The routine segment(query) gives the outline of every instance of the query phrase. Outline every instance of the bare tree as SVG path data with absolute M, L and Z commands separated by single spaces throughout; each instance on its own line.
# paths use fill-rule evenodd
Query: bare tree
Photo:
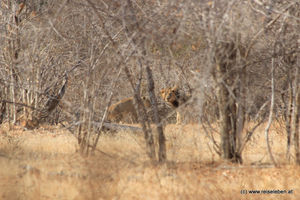
M 294 84 L 293 99 L 293 104 L 292 121 L 291 119 L 292 124 L 291 128 L 292 130 L 292 134 L 294 137 L 294 141 L 296 157 L 296 162 L 299 166 L 300 162 L 300 158 L 299 139 L 299 130 L 300 112 L 300 86 L 299 79 L 300 75 L 299 71 L 300 71 L 298 66 L 296 70 L 296 75 Z M 299 61 L 299 58 L 298 59 Z
M 158 137 L 158 142 L 159 146 L 158 157 L 159 161 L 162 162 L 166 161 L 166 151 L 165 136 L 164 134 L 162 125 L 159 114 L 158 115 L 158 110 L 156 97 L 154 91 L 154 83 L 151 70 L 148 65 L 146 68 L 148 83 L 148 89 L 150 98 L 152 105 L 152 109 L 154 113 L 154 117 L 156 125 Z

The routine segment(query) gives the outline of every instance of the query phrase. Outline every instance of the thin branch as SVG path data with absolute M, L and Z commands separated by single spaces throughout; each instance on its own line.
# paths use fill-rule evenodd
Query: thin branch
M 280 14 L 278 14 L 276 18 L 275 18 L 271 21 L 264 27 L 259 30 L 252 38 L 250 41 L 250 42 L 245 54 L 245 58 L 247 58 L 249 54 L 250 51 L 259 35 L 267 28 L 268 28 L 276 22 L 284 13 L 286 11 L 294 4 L 291 4 L 289 5 L 284 9 L 283 10 Z

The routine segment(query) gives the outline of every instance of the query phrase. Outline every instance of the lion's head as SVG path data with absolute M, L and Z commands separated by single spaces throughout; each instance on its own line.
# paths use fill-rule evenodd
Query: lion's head
M 164 101 L 176 108 L 179 107 L 179 103 L 180 95 L 179 90 L 177 86 L 175 86 L 171 88 L 166 88 L 161 90 L 160 92 L 162 97 Z

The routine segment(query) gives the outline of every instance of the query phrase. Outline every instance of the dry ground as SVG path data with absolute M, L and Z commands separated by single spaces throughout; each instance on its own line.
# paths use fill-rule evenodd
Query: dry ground
M 100 140 L 96 154 L 88 158 L 83 157 L 76 152 L 78 148 L 76 138 L 66 130 L 52 127 L 30 131 L 24 131 L 16 126 L 11 132 L 3 125 L 0 131 L 0 199 L 109 199 L 300 199 L 300 167 L 290 164 L 284 159 L 286 142 L 283 130 L 279 125 L 273 126 L 270 134 L 272 147 L 275 158 L 281 165 L 276 168 L 272 166 L 267 152 L 264 137 L 264 124 L 259 128 L 250 142 L 246 147 L 243 155 L 244 165 L 234 165 L 221 160 L 213 151 L 209 140 L 201 127 L 197 125 L 188 125 L 182 126 L 168 125 L 165 130 L 167 140 L 168 162 L 162 165 L 156 164 L 150 164 L 144 151 L 143 137 L 140 133 L 120 132 L 115 135 L 103 135 Z M 292 190 L 290 194 L 249 194 L 249 190 Z M 240 194 L 241 190 L 247 190 L 247 194 Z

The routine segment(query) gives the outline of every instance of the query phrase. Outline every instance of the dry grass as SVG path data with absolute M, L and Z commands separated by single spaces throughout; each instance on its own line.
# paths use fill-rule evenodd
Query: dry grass
M 200 127 L 196 125 L 188 125 L 184 126 L 168 125 L 165 130 L 167 139 L 168 162 L 162 165 L 150 163 L 144 151 L 143 137 L 140 133 L 120 132 L 115 135 L 102 135 L 96 155 L 86 158 L 75 152 L 78 148 L 76 138 L 65 130 L 53 128 L 44 130 L 24 131 L 17 128 L 11 131 L 3 126 L 0 132 L 0 199 L 300 199 L 300 167 L 293 165 L 288 165 L 284 159 L 285 147 L 285 137 L 281 128 L 277 124 L 271 131 L 272 148 L 276 159 L 280 164 L 279 168 L 272 167 L 266 149 L 263 132 L 264 126 L 260 128 L 245 149 L 243 156 L 244 165 L 236 165 L 223 161 L 212 150 L 210 142 Z M 293 190 L 293 194 L 240 194 L 240 190 Z

